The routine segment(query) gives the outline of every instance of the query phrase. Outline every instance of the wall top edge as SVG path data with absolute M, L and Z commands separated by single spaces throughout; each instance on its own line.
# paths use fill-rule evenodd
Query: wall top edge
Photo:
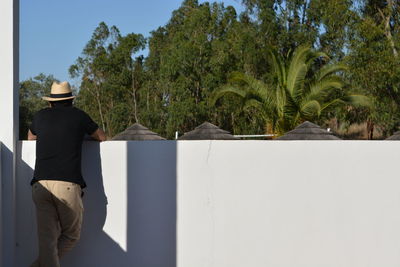
M 397 142 L 393 140 L 119 140 L 111 141 L 105 141 L 100 144 L 125 143 L 169 143 L 173 142 L 178 143 L 211 143 L 209 142 L 216 143 L 251 143 L 255 142 L 260 143 L 260 142 L 265 143 L 328 143 L 326 144 L 333 143 L 361 143 L 380 144 L 385 143 L 389 144 L 393 144 L 397 143 L 400 144 L 400 140 Z M 18 140 L 19 143 L 32 143 L 37 142 L 30 140 Z M 96 143 L 96 141 L 84 141 L 84 143 Z

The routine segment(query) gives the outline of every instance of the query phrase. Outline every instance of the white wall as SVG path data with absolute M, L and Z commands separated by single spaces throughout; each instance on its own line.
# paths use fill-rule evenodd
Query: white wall
M 114 141 L 100 144 L 96 142 L 85 142 L 83 149 L 82 161 L 83 175 L 88 185 L 83 199 L 85 208 L 83 228 L 80 242 L 74 250 L 63 259 L 62 266 L 85 267 L 89 266 L 104 267 L 114 266 L 119 267 L 139 266 L 144 267 L 170 267 L 175 266 L 176 254 L 175 226 L 176 216 L 176 154 L 175 150 L 176 142 L 172 141 L 150 142 L 136 142 Z M 35 212 L 33 203 L 31 199 L 31 188 L 29 183 L 32 178 L 35 158 L 35 141 L 24 141 L 19 144 L 21 158 L 18 162 L 17 197 L 17 267 L 27 267 L 37 256 Z
M 400 266 L 400 177 L 399 172 L 400 142 L 328 141 L 200 141 L 196 142 L 180 142 L 178 146 L 178 243 L 178 267 L 185 267 L 263 267 L 267 266 L 282 267 L 331 267 Z
M 19 34 L 19 10 L 18 1 L 14 0 L 0 0 L 0 31 L 1 35 L 0 40 L 0 95 L 1 102 L 0 109 L 0 141 L 11 150 L 13 149 L 15 134 L 18 128 L 18 71 L 19 66 L 18 62 L 19 44 L 18 40 Z
M 64 266 L 78 266 L 203 267 L 263 267 L 267 266 L 290 267 L 317 267 L 400 266 L 400 181 L 397 168 L 400 155 L 400 142 L 375 141 L 190 141 L 121 142 L 89 143 L 84 146 L 83 169 L 88 185 L 85 197 L 85 215 L 81 242 L 63 261 Z M 17 266 L 27 266 L 36 255 L 35 216 L 28 183 L 31 177 L 34 158 L 34 142 L 22 142 L 22 159 L 19 163 L 17 202 L 18 233 Z
M 18 101 L 19 41 L 19 0 L 0 0 L 0 7 L 0 97 L 1 101 L 0 108 L 0 131 L 1 151 L 2 155 L 0 164 L 2 165 L 0 196 L 0 266 L 8 267 L 13 265 L 15 245 L 15 203 L 14 199 L 15 183 L 15 162 L 16 158 L 14 152 L 16 148 L 16 144 L 18 129 Z

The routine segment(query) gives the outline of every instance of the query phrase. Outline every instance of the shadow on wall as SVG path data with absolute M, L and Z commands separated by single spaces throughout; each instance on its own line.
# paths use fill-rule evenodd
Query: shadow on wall
M 101 156 L 100 151 L 100 144 L 93 141 L 91 142 L 86 142 L 83 152 L 82 159 L 82 170 L 84 178 L 87 184 L 87 189 L 84 189 L 85 193 L 83 198 L 84 202 L 84 217 L 81 235 L 81 240 L 73 250 L 63 258 L 61 262 L 63 266 L 112 266 L 113 263 L 118 265 L 122 264 L 126 255 L 125 251 L 111 238 L 103 231 L 107 216 L 107 205 L 108 203 L 104 188 Z M 114 177 L 117 179 L 120 177 Z
M 125 266 L 156 267 L 172 267 L 176 266 L 176 203 L 177 173 L 176 168 L 177 164 L 176 141 L 135 141 L 127 143 L 128 150 L 128 235 L 127 246 L 130 264 Z
M 88 186 L 84 198 L 84 219 L 80 242 L 73 250 L 62 259 L 62 266 L 85 267 L 89 266 L 104 267 L 114 266 L 119 267 L 137 266 L 144 267 L 176 267 L 176 141 L 148 141 L 134 142 L 123 142 L 126 146 L 126 153 L 124 157 L 127 161 L 124 178 L 117 174 L 113 178 L 108 171 L 107 176 L 103 177 L 102 166 L 113 167 L 111 162 L 102 162 L 99 143 L 93 142 L 86 142 L 84 146 L 82 166 L 83 174 Z M 26 197 L 17 197 L 18 201 L 17 205 L 19 209 L 17 221 L 21 230 L 17 237 L 19 241 L 17 252 L 17 267 L 28 266 L 37 255 L 37 242 L 34 206 L 31 199 L 31 188 L 29 183 L 34 170 L 30 167 L 35 165 L 31 162 L 26 163 L 19 158 L 19 180 L 17 185 L 18 193 Z M 126 216 L 127 220 L 126 241 L 126 249 L 113 239 L 104 229 L 108 214 L 107 207 L 115 205 L 108 205 L 114 198 L 110 194 L 126 194 Z M 107 186 L 121 179 L 127 179 L 125 192 L 110 192 L 108 188 L 104 189 L 104 178 Z M 122 153 L 125 151 L 112 148 L 113 153 Z M 113 147 L 108 141 L 105 145 Z M 34 153 L 34 149 L 30 149 L 30 153 Z M 105 192 L 109 195 L 108 199 Z
M 1 222 L 2 232 L 1 239 L 2 237 L 2 243 L 5 245 L 2 249 L 3 256 L 0 259 L 0 265 L 9 265 L 13 258 L 8 255 L 12 255 L 13 251 L 12 249 L 10 240 L 14 239 L 13 232 L 15 226 L 14 215 L 16 211 L 14 209 L 13 211 L 14 205 L 10 204 L 14 201 L 13 197 L 13 193 L 14 185 L 12 168 L 13 164 L 13 154 L 11 150 L 4 143 L 0 142 L 0 171 L 1 191 L 0 196 L 1 214 L 0 218 Z M 6 229 L 11 229 L 8 231 L 4 230 Z

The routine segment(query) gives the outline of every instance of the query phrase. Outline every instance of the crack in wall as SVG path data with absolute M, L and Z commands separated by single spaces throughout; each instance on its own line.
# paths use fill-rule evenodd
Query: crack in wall
M 215 217 L 214 188 L 214 176 L 212 172 L 211 166 L 209 165 L 209 161 L 211 154 L 213 140 L 209 140 L 206 161 L 207 167 L 209 170 L 209 174 L 207 178 L 207 185 L 208 189 L 207 200 L 207 205 L 209 209 L 209 216 L 210 222 L 209 220 L 211 231 L 211 239 L 209 247 L 208 257 L 206 263 L 207 266 L 212 267 L 214 266 L 215 250 L 215 235 L 216 231 L 215 227 L 216 221 Z
M 209 159 L 211 151 L 212 145 L 212 140 L 209 141 L 207 156 L 206 161 L 207 165 L 209 163 Z

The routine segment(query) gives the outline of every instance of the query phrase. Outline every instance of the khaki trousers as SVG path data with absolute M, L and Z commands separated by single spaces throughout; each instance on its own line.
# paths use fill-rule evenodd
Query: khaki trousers
M 81 229 L 83 214 L 83 205 L 81 195 L 81 189 L 80 185 L 70 182 L 47 180 L 42 180 L 32 185 L 32 196 L 36 207 L 39 254 L 38 259 L 30 267 L 60 267 L 59 259 L 67 252 L 73 248 L 79 239 Z

